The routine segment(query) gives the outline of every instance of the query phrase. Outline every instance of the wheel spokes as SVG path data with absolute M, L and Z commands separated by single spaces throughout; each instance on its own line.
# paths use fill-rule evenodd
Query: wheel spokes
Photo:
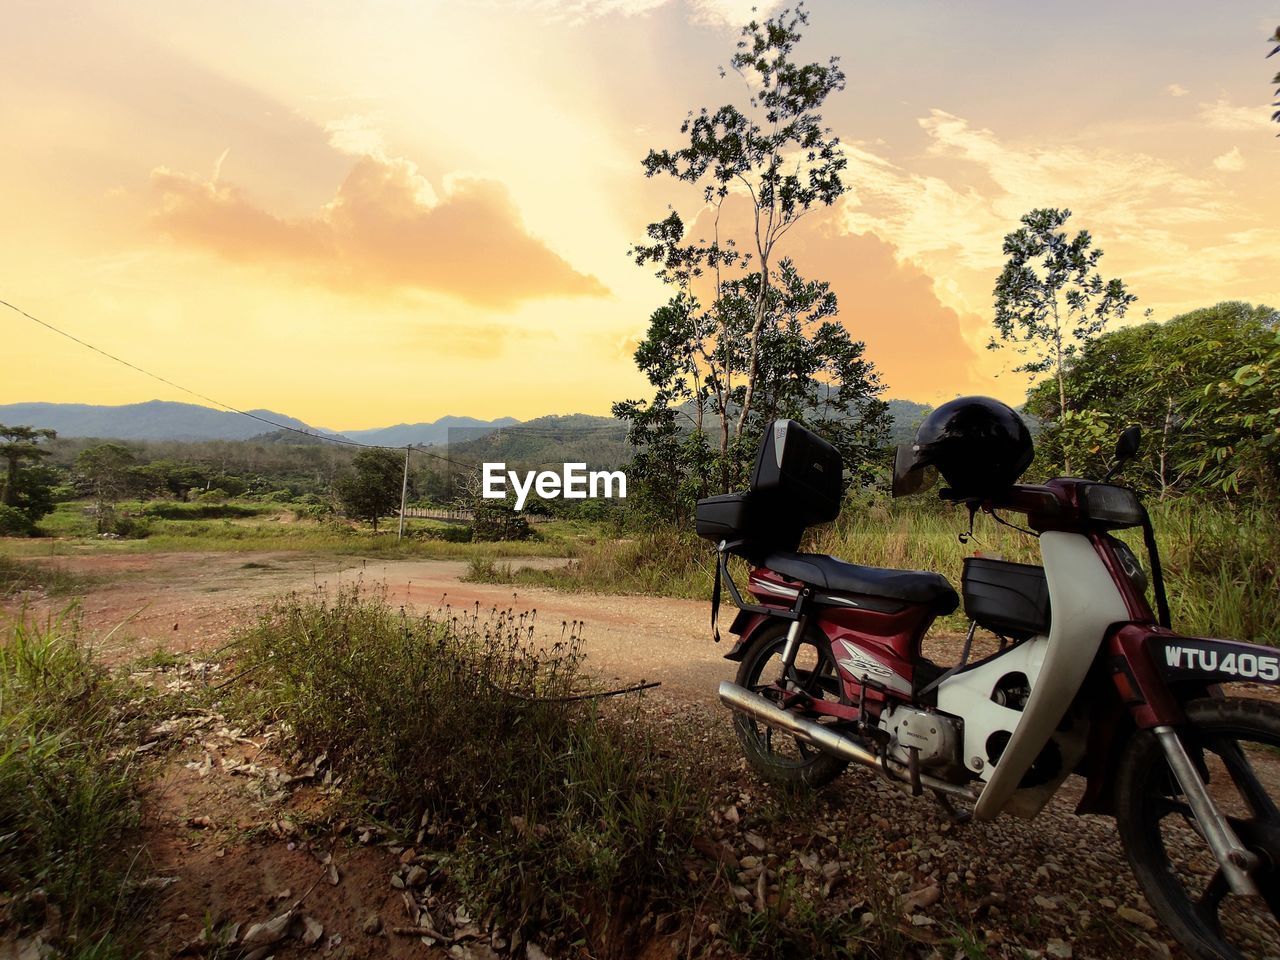
M 1219 910 L 1224 899 L 1230 891 L 1229 886 L 1220 868 L 1213 875 L 1194 905 L 1195 911 L 1201 920 L 1210 927 L 1220 936 L 1222 932 L 1219 914 Z
M 1215 741 L 1216 747 L 1210 747 L 1219 757 L 1243 798 L 1256 817 L 1264 821 L 1280 824 L 1280 812 L 1259 780 L 1252 765 L 1237 741 L 1228 739 Z

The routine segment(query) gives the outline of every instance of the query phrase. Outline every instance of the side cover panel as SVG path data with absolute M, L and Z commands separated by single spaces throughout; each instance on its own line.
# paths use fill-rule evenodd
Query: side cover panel
M 1020 720 L 976 804 L 974 814 L 977 819 L 992 819 L 1001 812 L 1017 789 L 1020 781 L 1053 733 L 1081 685 L 1111 624 L 1130 619 L 1123 599 L 1091 542 L 1083 535 L 1060 532 L 1045 532 L 1039 540 L 1052 602 L 1052 620 L 1044 658 Z

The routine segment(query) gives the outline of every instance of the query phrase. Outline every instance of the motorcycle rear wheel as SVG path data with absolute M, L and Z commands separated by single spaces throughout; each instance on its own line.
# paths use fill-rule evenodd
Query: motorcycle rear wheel
M 735 731 L 749 765 L 760 776 L 771 783 L 791 787 L 819 788 L 833 781 L 847 767 L 847 761 L 822 752 L 790 735 L 767 726 L 741 713 L 734 715 Z M 777 683 L 781 675 L 782 656 L 790 623 L 780 622 L 762 628 L 752 640 L 739 666 L 736 679 L 738 685 L 767 696 L 780 690 Z M 795 661 L 796 677 L 800 689 L 817 699 L 841 701 L 841 685 L 829 644 L 820 634 L 807 634 L 801 637 Z
M 1280 753 L 1280 707 L 1268 702 L 1246 699 L 1204 699 L 1186 705 L 1188 725 L 1178 731 L 1211 796 L 1246 847 L 1262 861 L 1254 877 L 1263 897 L 1247 898 L 1232 895 L 1194 820 L 1153 733 L 1138 734 L 1127 749 L 1116 785 L 1118 831 L 1135 876 L 1153 910 L 1188 953 L 1199 960 L 1243 960 L 1247 958 L 1280 958 Z

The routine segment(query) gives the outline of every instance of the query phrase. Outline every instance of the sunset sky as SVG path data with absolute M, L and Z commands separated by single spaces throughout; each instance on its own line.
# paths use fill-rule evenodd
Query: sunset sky
M 644 393 L 629 354 L 665 291 L 626 251 L 673 202 L 690 221 L 699 211 L 670 181 L 645 181 L 639 162 L 650 147 L 675 146 L 687 110 L 745 99 L 740 78 L 720 78 L 751 0 L 491 0 L 487 2 L 209 3 L 8 1 L 0 37 L 0 198 L 0 297 L 141 366 L 240 408 L 268 408 L 338 430 L 457 415 L 532 417 L 550 413 L 607 413 L 611 401 Z M 1123 276 L 1156 319 L 1228 298 L 1280 305 L 1280 148 L 1267 106 L 1275 63 L 1262 58 L 1280 12 L 1273 3 L 814 2 L 800 58 L 840 56 L 849 81 L 824 112 L 848 151 L 850 194 L 783 242 L 806 274 L 831 281 L 847 328 L 866 342 L 892 397 L 934 402 L 968 391 L 1021 400 L 1027 379 L 1005 371 L 1017 361 L 985 350 L 1002 236 L 1033 206 L 1068 206 L 1106 252 L 1103 274 Z M 191 398 L 93 354 L 6 310 L 0 312 L 0 400 L 112 403 Z

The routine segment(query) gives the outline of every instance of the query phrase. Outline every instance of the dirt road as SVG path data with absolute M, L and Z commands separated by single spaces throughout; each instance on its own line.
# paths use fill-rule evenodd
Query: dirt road
M 331 590 L 354 583 L 384 588 L 390 601 L 424 612 L 443 606 L 537 610 L 537 636 L 549 644 L 560 637 L 563 622 L 582 621 L 589 667 L 607 682 L 660 681 L 668 694 L 685 699 L 711 699 L 718 681 L 732 675 L 732 665 L 721 659 L 729 647 L 710 641 L 707 602 L 656 598 L 563 593 L 547 589 L 462 582 L 468 564 L 451 560 L 373 560 L 276 552 L 224 554 L 190 553 L 68 557 L 52 560 L 73 572 L 102 578 L 79 603 L 87 635 L 100 640 L 103 658 L 120 663 L 161 650 L 182 653 L 214 649 L 229 641 L 239 626 L 249 623 L 267 599 L 291 591 Z M 515 558 L 512 567 L 557 565 L 567 561 L 553 558 Z M 42 609 L 57 610 L 59 601 L 40 601 Z

